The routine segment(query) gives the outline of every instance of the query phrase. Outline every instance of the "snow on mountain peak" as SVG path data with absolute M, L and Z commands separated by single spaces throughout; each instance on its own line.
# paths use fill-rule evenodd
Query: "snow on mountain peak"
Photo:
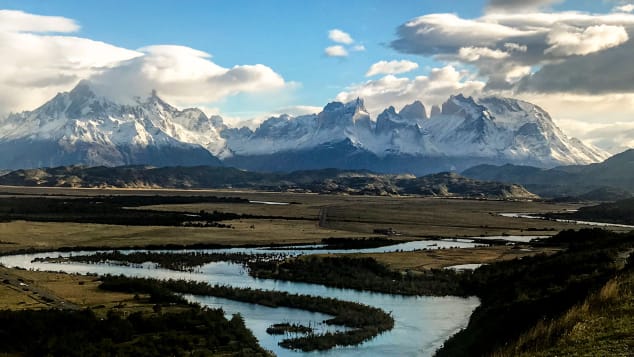
M 220 116 L 209 117 L 199 109 L 179 109 L 167 103 L 154 91 L 145 98 L 117 101 L 99 95 L 99 86 L 87 81 L 82 81 L 69 92 L 59 94 L 36 110 L 12 115 L 0 123 L 0 144 L 15 142 L 52 142 L 69 152 L 76 152 L 83 147 L 90 147 L 90 158 L 84 164 L 123 164 L 140 160 L 140 151 L 158 148 L 172 148 L 200 154 L 200 150 L 221 157 L 264 155 L 313 149 L 325 145 L 348 143 L 350 147 L 384 158 L 402 155 L 431 158 L 467 158 L 549 166 L 564 164 L 581 164 L 600 161 L 606 157 L 605 153 L 566 136 L 554 123 L 546 111 L 533 104 L 515 99 L 495 97 L 475 98 L 459 94 L 451 97 L 440 106 L 433 106 L 429 118 L 422 102 L 416 101 L 403 107 L 398 113 L 393 106 L 388 107 L 372 122 L 362 98 L 358 98 L 347 103 L 329 102 L 320 113 L 295 117 L 284 115 L 267 119 L 254 130 L 227 127 Z
M 406 105 L 400 110 L 399 115 L 404 118 L 412 121 L 423 120 L 428 119 L 426 112 L 425 106 L 418 99 L 416 101 L 410 104 Z

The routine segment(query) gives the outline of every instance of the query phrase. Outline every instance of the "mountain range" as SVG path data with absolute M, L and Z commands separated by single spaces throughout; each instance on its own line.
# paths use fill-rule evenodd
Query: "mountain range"
M 199 109 L 178 109 L 165 102 L 154 91 L 146 98 L 131 98 L 122 103 L 98 94 L 89 81 L 82 81 L 70 92 L 60 93 L 36 110 L 10 115 L 0 121 L 0 169 L 12 169 L 80 165 L 99 166 L 142 165 L 163 166 L 224 165 L 259 171 L 287 171 L 324 168 L 363 169 L 387 173 L 409 173 L 420 175 L 434 172 L 462 170 L 478 164 L 514 164 L 550 167 L 598 162 L 608 157 L 606 153 L 565 135 L 542 108 L 530 103 L 510 98 L 491 97 L 476 99 L 459 95 L 451 96 L 443 105 L 431 107 L 430 116 L 422 103 L 417 101 L 397 111 L 394 107 L 387 108 L 373 120 L 360 98 L 348 103 L 333 102 L 326 105 L 320 113 L 295 117 L 284 115 L 267 119 L 254 130 L 244 127 L 229 127 L 220 116 L 208 116 Z

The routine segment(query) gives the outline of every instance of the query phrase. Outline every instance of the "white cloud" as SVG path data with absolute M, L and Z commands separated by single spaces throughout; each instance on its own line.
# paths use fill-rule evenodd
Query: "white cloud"
M 612 10 L 615 12 L 619 12 L 630 13 L 634 12 L 634 4 L 627 4 L 623 5 L 617 6 Z
M 578 28 L 562 27 L 556 28 L 547 35 L 546 43 L 551 46 L 545 50 L 545 54 L 552 54 L 558 56 L 585 55 L 621 45 L 629 40 L 629 36 L 623 26 L 598 25 L 588 27 L 582 30 Z
M 527 45 L 522 45 L 515 43 L 510 42 L 504 44 L 504 48 L 510 51 L 523 52 L 527 52 L 528 48 Z
M 351 48 L 352 51 L 361 52 L 366 50 L 365 46 L 360 44 L 358 45 L 356 45 Z
M 28 32 L 41 33 L 50 32 L 67 33 L 79 31 L 79 26 L 73 20 L 62 17 L 50 16 L 44 16 L 26 13 L 21 11 L 11 10 L 0 10 L 0 31 L 5 32 Z
M 166 100 L 180 106 L 187 106 L 195 103 L 214 102 L 239 93 L 248 93 L 285 88 L 285 80 L 270 68 L 260 64 L 235 66 L 231 68 L 224 68 L 210 61 L 210 55 L 188 47 L 169 45 L 151 46 L 139 49 L 144 55 L 124 62 L 90 79 L 99 93 L 122 100 L 136 96 L 146 96 L 154 89 Z
M 72 20 L 56 17 L 37 16 L 15 11 L 0 11 L 0 83 L 0 112 L 4 113 L 36 108 L 58 92 L 69 90 L 82 78 L 86 78 L 123 61 L 142 55 L 141 53 L 118 47 L 105 43 L 88 39 L 70 36 L 38 34 L 26 31 L 45 32 L 68 32 L 78 30 L 77 26 Z
M 330 46 L 328 47 L 324 50 L 326 55 L 330 57 L 344 57 L 348 56 L 348 52 L 343 46 L 339 45 L 333 45 L 335 46 Z
M 406 60 L 394 60 L 390 61 L 381 61 L 374 63 L 366 73 L 366 77 L 368 77 L 380 74 L 396 74 L 409 72 L 417 68 L 418 68 L 418 64 L 414 62 Z
M 351 36 L 347 33 L 341 30 L 337 29 L 333 29 L 329 31 L 329 39 L 337 43 L 340 43 L 349 45 L 353 43 L 354 43 L 354 41 Z
M 367 108 L 375 116 L 390 105 L 400 108 L 419 99 L 428 106 L 439 104 L 447 100 L 450 95 L 462 93 L 468 96 L 477 95 L 482 91 L 485 83 L 470 79 L 470 74 L 466 72 L 460 72 L 452 66 L 432 69 L 429 76 L 418 76 L 412 79 L 387 75 L 381 78 L 354 85 L 337 95 L 336 99 L 343 102 L 347 102 L 359 97 L 364 98 Z
M 147 96 L 153 88 L 162 96 L 176 105 L 186 106 L 219 101 L 234 94 L 264 92 L 284 88 L 288 85 L 281 76 L 268 67 L 260 64 L 235 66 L 231 68 L 224 68 L 212 62 L 208 54 L 191 48 L 179 46 L 149 46 L 136 51 L 89 39 L 68 35 L 51 35 L 47 33 L 71 33 L 80 29 L 74 21 L 66 18 L 33 15 L 17 11 L 0 11 L 0 101 L 0 112 L 30 110 L 43 103 L 58 92 L 70 90 L 79 80 L 89 78 L 101 92 L 117 97 L 136 95 Z
M 484 47 L 476 47 L 471 46 L 471 47 L 461 47 L 458 53 L 458 57 L 462 60 L 469 62 L 474 62 L 484 58 L 493 59 L 500 59 L 509 58 L 510 54 L 501 50 L 494 50 Z

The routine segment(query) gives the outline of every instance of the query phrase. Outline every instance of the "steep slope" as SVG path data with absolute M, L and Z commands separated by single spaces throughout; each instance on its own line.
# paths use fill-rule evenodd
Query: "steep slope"
M 200 135 L 195 126 L 212 126 L 213 122 L 197 109 L 179 111 L 161 100 L 155 93 L 143 100 L 137 98 L 135 105 L 120 105 L 96 94 L 85 80 L 68 93 L 61 93 L 34 111 L 11 115 L 0 123 L 0 150 L 4 153 L 0 159 L 0 167 L 11 168 L 54 166 L 73 164 L 103 165 L 112 166 L 125 164 L 178 165 L 194 165 L 198 164 L 215 165 L 222 163 L 209 152 L 223 150 L 215 144 L 220 140 Z

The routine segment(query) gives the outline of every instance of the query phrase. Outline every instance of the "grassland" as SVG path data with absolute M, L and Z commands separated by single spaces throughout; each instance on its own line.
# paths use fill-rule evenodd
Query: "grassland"
M 206 227 L 124 226 L 98 224 L 20 221 L 0 222 L 0 253 L 28 248 L 49 249 L 72 246 L 115 247 L 141 246 L 153 244 L 228 244 L 232 245 L 281 243 L 285 244 L 317 242 L 327 237 L 363 237 L 374 236 L 373 230 L 390 227 L 402 234 L 393 238 L 411 239 L 415 238 L 493 235 L 551 235 L 562 229 L 577 228 L 571 224 L 540 220 L 519 219 L 498 216 L 502 212 L 561 212 L 579 207 L 571 204 L 554 204 L 539 202 L 486 201 L 408 197 L 383 197 L 286 193 L 272 193 L 218 190 L 201 191 L 157 190 L 126 190 L 0 187 L 0 192 L 7 196 L 85 197 L 100 195 L 165 195 L 238 197 L 256 201 L 293 203 L 286 205 L 272 205 L 252 203 L 223 203 L 175 204 L 137 207 L 137 208 L 177 212 L 198 212 L 202 210 L 258 216 L 276 217 L 272 219 L 240 219 L 221 222 L 232 225 L 233 229 Z
M 495 352 L 493 357 L 518 356 L 526 357 L 533 356 L 566 356 L 570 355 L 581 356 L 634 356 L 634 271 L 628 271 L 609 281 L 597 292 L 592 294 L 581 303 L 571 308 L 559 317 L 551 320 L 541 321 L 527 332 L 523 334 L 512 344 Z
M 430 269 L 434 269 L 443 268 L 455 265 L 470 264 L 487 264 L 502 261 L 511 260 L 543 253 L 550 254 L 559 250 L 555 248 L 550 248 L 538 249 L 525 247 L 520 249 L 514 246 L 490 246 L 465 249 L 449 249 L 403 252 L 377 253 L 348 254 L 342 255 L 354 258 L 372 258 L 391 269 L 398 271 L 416 271 L 423 272 Z

